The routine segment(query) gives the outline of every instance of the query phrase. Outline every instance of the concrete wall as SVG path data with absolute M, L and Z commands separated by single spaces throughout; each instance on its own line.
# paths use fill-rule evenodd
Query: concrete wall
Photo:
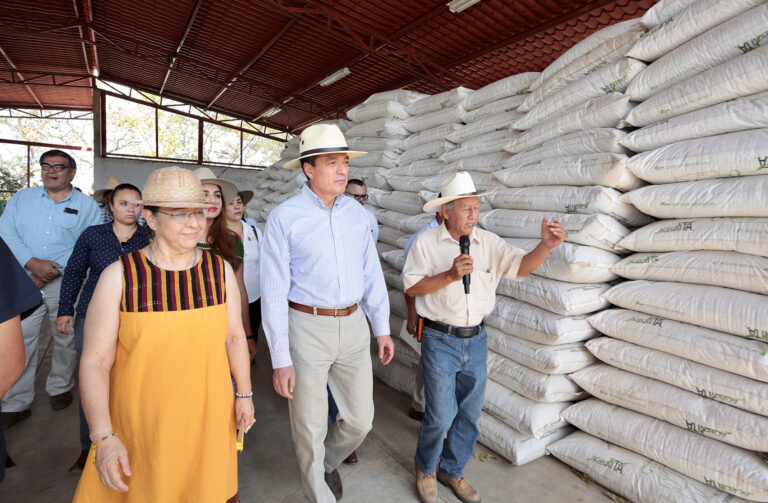
M 103 188 L 110 175 L 117 177 L 121 182 L 133 184 L 143 190 L 144 184 L 149 174 L 156 169 L 174 165 L 179 165 L 193 170 L 198 168 L 198 165 L 133 159 L 113 158 L 105 158 L 101 156 L 100 133 L 101 124 L 99 118 L 101 105 L 99 92 L 95 92 L 93 105 L 94 111 L 94 118 L 93 122 L 94 130 L 94 191 Z M 254 190 L 252 183 L 254 177 L 258 171 L 251 169 L 211 167 L 212 171 L 219 177 L 232 181 L 242 190 Z

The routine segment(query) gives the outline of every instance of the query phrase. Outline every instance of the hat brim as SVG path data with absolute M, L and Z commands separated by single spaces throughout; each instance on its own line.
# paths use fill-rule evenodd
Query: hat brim
M 164 207 L 175 208 L 204 208 L 209 205 L 204 202 L 164 201 L 136 200 L 131 200 L 126 203 L 133 204 L 140 204 L 144 206 L 158 207 L 160 208 Z
M 230 204 L 238 194 L 239 191 L 234 183 L 227 180 L 215 178 L 209 178 L 205 179 L 200 179 L 201 184 L 211 184 L 218 185 L 222 192 L 222 196 L 225 204 Z
M 99 204 L 103 204 L 104 202 L 104 196 L 107 191 L 110 191 L 114 189 L 99 189 L 93 193 L 92 198 L 95 201 Z
M 305 158 L 314 156 L 335 154 L 344 153 L 348 154 L 350 160 L 359 157 L 368 153 L 368 152 L 348 150 L 344 149 L 339 149 L 338 151 L 334 151 L 324 152 L 317 154 L 302 155 L 298 158 L 290 161 L 284 164 L 283 169 L 295 169 L 301 167 L 301 160 Z
M 244 205 L 246 205 L 250 202 L 254 195 L 254 192 L 250 190 L 243 190 L 238 193 L 242 200 Z
M 429 213 L 434 211 L 443 205 L 459 199 L 474 197 L 482 198 L 490 195 L 499 189 L 495 187 L 491 189 L 477 194 L 469 194 L 453 196 L 440 197 L 427 202 L 423 207 L 423 212 Z

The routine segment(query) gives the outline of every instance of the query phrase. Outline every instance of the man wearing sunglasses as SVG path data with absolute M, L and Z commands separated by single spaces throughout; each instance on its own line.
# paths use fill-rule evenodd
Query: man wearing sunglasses
M 73 375 L 77 361 L 73 332 L 61 334 L 53 328 L 57 314 L 62 274 L 78 237 L 86 227 L 99 223 L 99 208 L 95 201 L 73 188 L 72 183 L 76 173 L 76 161 L 61 149 L 44 152 L 40 158 L 42 186 L 27 188 L 16 193 L 8 203 L 0 219 L 0 235 L 43 295 L 43 303 L 21 323 L 26 357 L 24 372 L 2 398 L 2 415 L 3 426 L 9 427 L 29 417 L 34 394 L 34 385 L 38 356 L 37 352 L 39 335 L 46 316 L 51 326 L 49 330 L 53 338 L 53 348 L 51 369 L 46 382 L 46 388 L 53 410 L 68 408 L 72 400 Z
M 361 205 L 365 206 L 365 203 L 368 199 L 367 188 L 364 182 L 359 179 L 349 179 L 345 191 L 345 195 L 353 198 L 358 201 Z M 371 222 L 372 234 L 374 243 L 376 243 L 378 239 L 379 228 L 378 227 L 378 223 L 374 214 L 366 208 L 366 214 Z

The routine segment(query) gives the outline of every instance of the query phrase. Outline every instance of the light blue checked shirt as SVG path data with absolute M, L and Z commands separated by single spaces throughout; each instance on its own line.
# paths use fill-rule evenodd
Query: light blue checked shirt
M 305 184 L 300 193 L 279 205 L 269 214 L 263 238 L 261 265 L 262 323 L 270 349 L 273 369 L 293 365 L 289 350 L 288 301 L 323 308 L 344 308 L 359 302 L 372 325 L 375 336 L 389 335 L 389 304 L 387 290 L 372 233 L 371 224 L 364 208 L 352 198 L 343 195 L 337 196 L 332 210 L 327 209 L 317 195 Z
M 45 188 L 40 186 L 21 190 L 15 194 L 8 203 L 0 219 L 0 235 L 6 242 L 16 258 L 23 267 L 32 258 L 54 261 L 62 266 L 62 274 L 79 236 L 85 228 L 99 223 L 99 208 L 95 201 L 73 188 L 68 197 L 56 203 L 49 197 Z
M 404 251 L 404 255 L 406 260 L 411 246 L 417 237 L 423 232 L 427 230 L 438 226 L 437 218 L 435 216 L 430 222 L 419 229 L 409 238 L 405 247 Z

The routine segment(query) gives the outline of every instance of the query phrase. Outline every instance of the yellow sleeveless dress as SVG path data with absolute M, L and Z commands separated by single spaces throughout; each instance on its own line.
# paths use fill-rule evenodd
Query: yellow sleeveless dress
M 128 502 L 133 503 L 178 502 L 224 503 L 237 493 L 236 429 L 234 411 L 234 394 L 225 346 L 227 327 L 224 261 L 210 251 L 202 251 L 202 258 L 196 266 L 184 271 L 163 270 L 151 264 L 140 251 L 121 257 L 123 273 L 123 295 L 115 361 L 111 371 L 109 407 L 113 428 L 127 449 L 132 477 L 122 477 L 130 488 L 123 494 L 105 487 L 100 482 L 91 450 L 74 497 L 76 503 Z

